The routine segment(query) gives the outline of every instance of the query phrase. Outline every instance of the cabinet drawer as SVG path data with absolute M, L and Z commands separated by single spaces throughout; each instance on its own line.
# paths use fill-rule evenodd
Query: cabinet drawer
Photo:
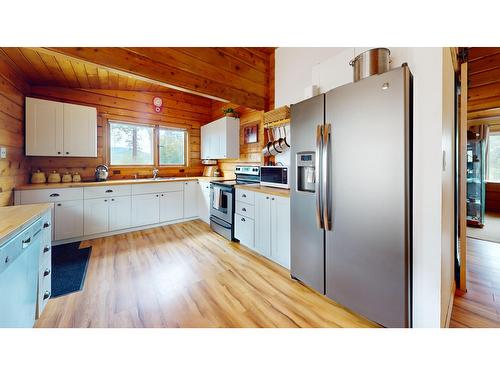
M 249 204 L 254 205 L 254 192 L 246 190 L 240 189 L 236 189 L 236 201 L 238 201 Z
M 119 185 L 111 186 L 102 186 L 84 187 L 84 199 L 101 198 L 108 197 L 125 196 L 131 194 L 131 185 Z
M 235 238 L 237 238 L 240 242 L 242 244 L 253 249 L 254 247 L 254 220 L 240 215 L 235 213 L 234 234 Z
M 74 200 L 78 200 L 83 199 L 83 188 L 57 188 L 55 189 L 25 190 L 21 191 L 21 204 L 27 204 L 44 203 L 64 201 Z
M 236 206 L 235 213 L 236 213 L 251 219 L 254 219 L 254 206 L 240 201 L 236 201 Z
M 43 276 L 43 273 L 40 277 L 39 283 L 38 294 L 38 307 L 37 316 L 39 317 L 43 311 L 50 297 L 51 293 L 51 275 Z
M 177 191 L 183 191 L 183 182 L 163 182 L 161 183 L 155 183 L 135 184 L 131 185 L 131 189 L 132 195 L 143 194 L 148 194 L 164 192 Z

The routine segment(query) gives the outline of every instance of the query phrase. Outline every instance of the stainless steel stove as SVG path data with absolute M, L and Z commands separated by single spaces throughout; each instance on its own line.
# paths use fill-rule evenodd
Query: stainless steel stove
M 234 240 L 234 230 L 233 226 L 234 220 L 234 187 L 238 185 L 260 183 L 260 166 L 236 166 L 235 171 L 236 179 L 210 182 L 210 225 L 213 230 L 229 240 Z

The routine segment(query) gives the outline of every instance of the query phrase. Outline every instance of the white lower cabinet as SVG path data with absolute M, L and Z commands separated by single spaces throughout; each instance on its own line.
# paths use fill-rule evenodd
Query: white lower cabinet
M 255 246 L 255 240 L 254 235 L 255 231 L 254 226 L 254 220 L 235 213 L 234 222 L 234 229 L 235 237 L 239 240 L 241 244 L 253 249 Z
M 113 197 L 108 201 L 109 205 L 108 218 L 109 216 L 109 231 L 113 231 L 118 230 L 129 228 L 131 225 L 131 196 L 121 196 L 119 197 Z
M 108 231 L 109 223 L 109 217 L 108 210 L 109 208 L 108 199 L 100 198 L 95 199 L 88 199 L 84 201 L 84 235 L 90 235 L 99 233 L 103 233 Z
M 210 222 L 210 182 L 204 181 L 200 181 L 199 184 L 198 215 L 202 220 L 209 224 Z
M 271 197 L 268 195 L 257 193 L 254 195 L 255 203 L 255 250 L 266 257 L 270 257 L 271 253 Z
M 132 211 L 132 226 L 136 226 L 149 225 L 159 223 L 159 200 L 160 194 L 144 194 L 132 196 L 132 205 L 131 203 Z
M 169 192 L 161 193 L 159 202 L 160 206 L 159 210 L 160 222 L 164 222 L 182 219 L 184 210 L 184 200 L 183 191 L 179 191 L 175 192 Z
M 185 181 L 184 184 L 184 218 L 198 217 L 198 181 Z
M 290 199 L 288 198 L 277 196 L 271 196 L 271 208 L 270 212 L 271 216 L 270 223 L 271 221 L 271 258 L 276 262 L 286 268 L 290 269 L 290 239 L 291 235 L 290 228 Z
M 84 235 L 84 214 L 83 216 L 84 207 L 83 200 L 74 200 L 72 201 L 65 201 L 56 203 L 54 213 L 54 222 L 55 228 L 54 237 L 56 241 L 66 239 L 80 237 Z

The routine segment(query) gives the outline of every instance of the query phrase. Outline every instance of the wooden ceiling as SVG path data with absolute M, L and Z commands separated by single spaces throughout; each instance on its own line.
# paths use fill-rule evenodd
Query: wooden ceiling
M 483 123 L 492 124 L 500 124 L 500 47 L 475 47 L 468 50 L 468 122 L 470 125 Z
M 112 89 L 142 91 L 168 91 L 172 88 L 257 109 L 267 109 L 271 102 L 269 86 L 272 81 L 271 73 L 274 67 L 274 48 L 217 48 L 213 47 L 201 48 L 166 48 L 148 47 L 126 48 L 105 47 L 101 48 L 83 47 L 53 48 L 0 48 L 1 52 L 31 85 L 91 89 Z

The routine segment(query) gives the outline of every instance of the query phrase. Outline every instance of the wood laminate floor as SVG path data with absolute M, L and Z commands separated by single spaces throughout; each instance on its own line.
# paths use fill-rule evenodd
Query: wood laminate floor
M 467 241 L 467 292 L 464 293 L 458 290 L 455 295 L 454 302 L 450 324 L 450 327 L 495 328 L 500 327 L 500 243 L 491 242 L 468 238 Z
M 83 291 L 50 300 L 36 326 L 41 327 L 375 327 L 375 324 L 345 309 L 334 302 L 291 279 L 287 270 L 248 250 L 243 246 L 226 240 L 211 231 L 208 225 L 198 220 L 83 242 L 80 247 L 92 246 L 92 252 Z

